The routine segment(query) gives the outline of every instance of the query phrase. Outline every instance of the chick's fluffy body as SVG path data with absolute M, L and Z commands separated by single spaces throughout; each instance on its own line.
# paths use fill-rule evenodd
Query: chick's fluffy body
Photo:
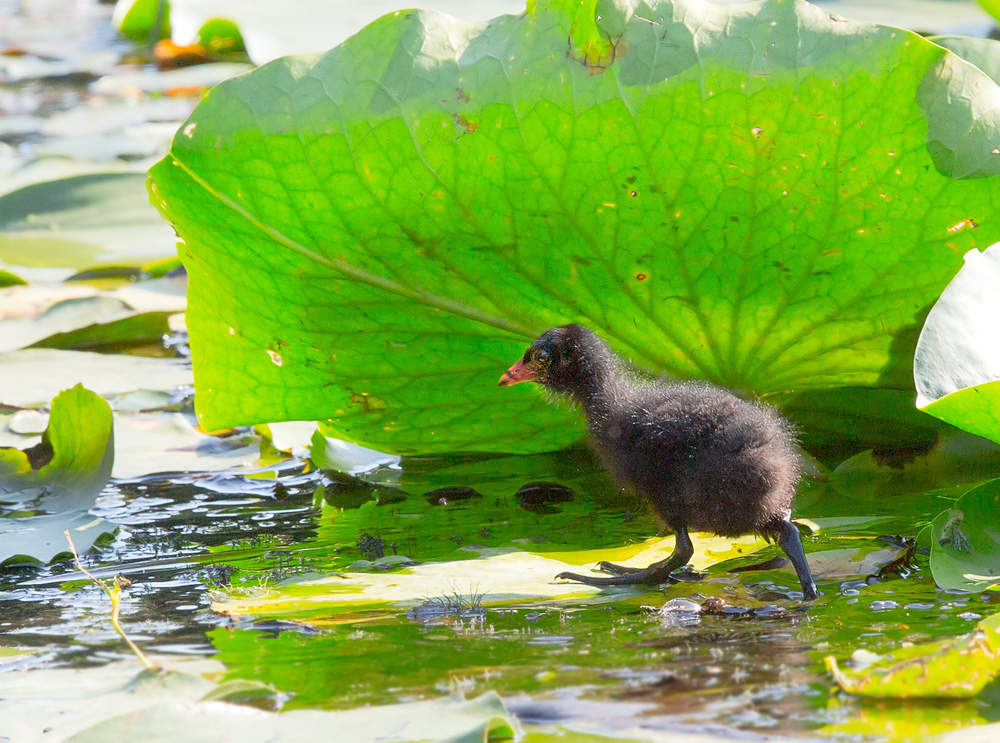
M 771 406 L 741 399 L 729 391 L 706 382 L 643 379 L 631 372 L 602 339 L 582 326 L 572 325 L 552 329 L 536 341 L 548 360 L 541 381 L 554 391 L 570 395 L 585 411 L 594 449 L 619 484 L 648 498 L 665 524 L 675 529 L 680 526 L 730 537 L 755 532 L 771 538 L 780 531 L 782 520 L 789 516 L 799 476 L 800 462 L 793 429 Z

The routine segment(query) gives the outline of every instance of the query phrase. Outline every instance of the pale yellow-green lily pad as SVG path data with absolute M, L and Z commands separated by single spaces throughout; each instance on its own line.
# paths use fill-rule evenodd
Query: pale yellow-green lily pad
M 256 464 L 260 456 L 259 445 L 253 437 L 239 436 L 224 438 L 209 435 L 195 429 L 184 415 L 177 413 L 153 413 L 149 414 L 118 415 L 115 420 L 116 442 L 116 457 L 113 477 L 125 479 L 163 472 L 209 472 L 231 469 Z
M 401 608 L 418 605 L 433 597 L 480 597 L 483 607 L 539 600 L 586 598 L 590 600 L 612 601 L 656 589 L 627 587 L 603 589 L 554 578 L 563 571 L 586 573 L 601 560 L 642 567 L 666 557 L 674 550 L 673 536 L 619 548 L 544 554 L 516 551 L 463 561 L 425 563 L 390 573 L 340 573 L 317 579 L 235 591 L 212 604 L 215 610 L 222 613 L 296 617 L 305 621 L 338 610 L 355 610 L 390 605 Z M 693 567 L 702 570 L 723 560 L 759 551 L 767 543 L 749 535 L 733 540 L 696 534 Z
M 59 391 L 80 383 L 103 397 L 125 394 L 139 389 L 169 391 L 192 384 L 192 372 L 189 366 L 182 360 L 47 349 L 24 349 L 0 354 L 0 403 L 18 407 L 33 407 L 46 404 Z
M 43 740 L 56 742 L 93 743 L 130 740 L 239 741 L 250 743 L 293 739 L 301 743 L 340 740 L 360 743 L 422 741 L 485 741 L 518 739 L 521 729 L 494 692 L 469 700 L 452 697 L 343 711 L 295 710 L 278 714 L 217 700 L 243 696 L 248 690 L 271 691 L 256 682 L 232 681 L 218 685 L 211 680 L 226 670 L 214 661 L 159 659 L 175 668 L 157 673 L 144 672 L 138 662 L 130 660 L 87 669 L 42 669 L 4 673 L 0 679 L 0 728 L 11 741 Z

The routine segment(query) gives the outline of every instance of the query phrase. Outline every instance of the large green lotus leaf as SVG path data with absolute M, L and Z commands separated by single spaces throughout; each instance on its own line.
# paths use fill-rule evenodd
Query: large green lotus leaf
M 901 649 L 889 656 L 860 669 L 840 669 L 835 658 L 829 655 L 825 660 L 826 665 L 844 691 L 859 696 L 901 698 L 973 697 L 978 694 L 988 682 L 1000 674 L 1000 614 L 996 614 L 978 623 L 972 633 L 952 639 L 942 640 Z
M 497 389 L 496 380 L 534 336 L 552 325 L 578 321 L 600 330 L 619 352 L 651 371 L 704 379 L 760 394 L 800 394 L 842 388 L 869 389 L 875 410 L 902 409 L 877 400 L 910 392 L 913 348 L 927 310 L 960 267 L 963 253 L 997 239 L 1000 91 L 982 72 L 936 45 L 897 29 L 854 23 L 793 0 L 721 7 L 699 0 L 639 2 L 531 1 L 527 13 L 470 25 L 432 12 L 408 11 L 384 17 L 324 56 L 283 59 L 215 88 L 178 133 L 169 155 L 151 170 L 151 199 L 179 232 L 190 278 L 189 317 L 200 418 L 208 428 L 279 420 L 331 418 L 335 435 L 390 451 L 477 450 L 530 452 L 561 447 L 581 436 L 578 415 L 546 402 L 531 385 Z M 829 416 L 805 403 L 797 422 L 822 430 Z
M 914 362 L 914 378 L 918 394 L 917 404 L 920 409 L 960 428 L 1000 443 L 1000 325 L 997 321 L 1000 315 L 1000 249 L 1000 242 L 981 252 L 971 251 L 965 256 L 966 264 L 943 292 L 928 316 L 918 342 Z
M 1000 524 L 997 517 L 1000 512 L 1000 479 L 994 479 L 970 490 L 961 497 L 953 507 L 942 512 L 931 523 L 930 566 L 936 583 L 943 588 L 978 592 L 1000 583 Z

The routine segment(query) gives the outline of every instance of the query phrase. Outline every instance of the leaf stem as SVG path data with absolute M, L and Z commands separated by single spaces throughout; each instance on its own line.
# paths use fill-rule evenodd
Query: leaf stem
M 122 582 L 116 577 L 113 588 L 109 587 L 105 582 L 91 574 L 82 564 L 69 532 L 67 529 L 64 533 L 77 566 L 79 570 L 91 580 L 100 586 L 111 599 L 112 605 L 111 622 L 116 631 L 129 647 L 148 671 L 159 671 L 159 666 L 148 659 L 135 643 L 128 637 L 119 621 L 122 588 L 123 584 L 128 586 L 128 582 Z

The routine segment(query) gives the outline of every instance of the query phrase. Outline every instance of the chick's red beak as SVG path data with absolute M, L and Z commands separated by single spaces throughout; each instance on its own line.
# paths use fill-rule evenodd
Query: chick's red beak
M 500 386 L 508 386 L 527 381 L 535 381 L 537 377 L 534 371 L 525 364 L 522 358 L 508 369 L 500 378 L 498 384 Z

